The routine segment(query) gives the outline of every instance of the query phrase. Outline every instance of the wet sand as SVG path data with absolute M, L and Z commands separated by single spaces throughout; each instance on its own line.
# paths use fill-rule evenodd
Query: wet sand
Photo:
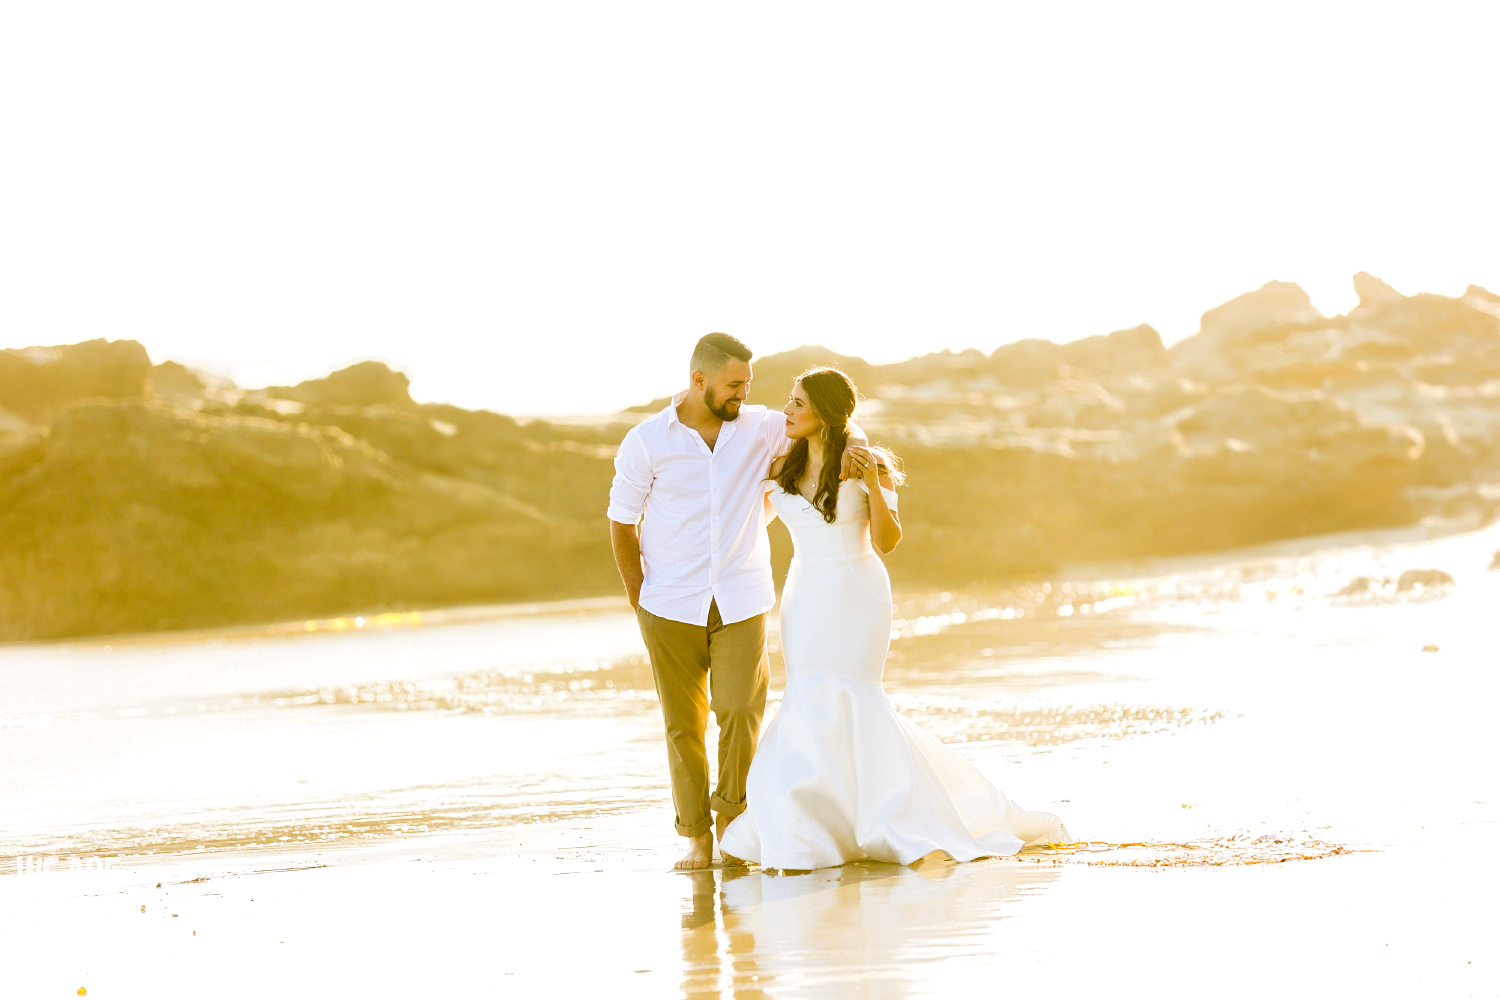
M 962 751 L 1023 806 L 1055 810 L 1088 845 L 964 865 L 929 864 L 914 870 L 868 862 L 796 876 L 735 869 L 676 874 L 659 725 L 631 618 L 610 605 L 293 634 L 241 633 L 0 649 L 0 940 L 6 941 L 5 995 L 139 997 L 332 993 L 675 996 L 952 996 L 963 991 L 1086 989 L 1170 995 L 1500 995 L 1492 945 L 1500 824 L 1491 756 L 1500 573 L 1487 570 L 1500 530 L 1423 536 L 1422 530 L 1326 539 L 994 591 L 902 595 L 887 687 L 905 712 Z M 1455 582 L 1399 589 L 1402 572 L 1438 568 Z M 66 871 L 69 861 L 107 858 L 112 867 Z

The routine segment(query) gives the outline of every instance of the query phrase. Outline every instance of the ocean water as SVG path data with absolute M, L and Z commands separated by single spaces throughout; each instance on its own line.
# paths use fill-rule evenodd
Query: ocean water
M 1058 810 L 1078 837 L 1105 842 L 1277 836 L 1368 846 L 1410 837 L 1433 812 L 1455 822 L 1493 814 L 1494 804 L 1476 789 L 1495 690 L 1500 573 L 1489 569 L 1500 536 L 1493 530 L 1420 529 L 1323 539 L 1003 588 L 900 594 L 885 684 L 900 709 L 979 764 L 1024 805 Z M 287 628 L 0 647 L 0 856 L 121 856 L 345 843 L 645 811 L 670 819 L 656 699 L 634 619 L 620 602 L 594 602 L 305 624 Z M 1155 780 L 1124 792 L 1091 776 L 1122 754 L 1160 762 Z M 1169 820 L 1143 805 L 1161 795 L 1182 800 Z M 1421 790 L 1407 810 L 1389 808 L 1396 789 Z

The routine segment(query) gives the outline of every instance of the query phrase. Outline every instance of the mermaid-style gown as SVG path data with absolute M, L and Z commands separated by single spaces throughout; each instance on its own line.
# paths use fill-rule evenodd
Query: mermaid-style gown
M 725 853 L 776 869 L 815 869 L 867 858 L 907 865 L 933 851 L 944 851 L 959 861 L 1015 853 L 1028 844 L 1071 841 L 1060 819 L 1051 813 L 1025 810 L 1011 802 L 972 765 L 895 710 L 880 683 L 889 645 L 893 611 L 888 573 L 870 544 L 868 492 L 858 480 L 841 485 L 835 522 L 829 524 L 803 497 L 772 489 L 772 504 L 793 535 L 795 552 L 782 598 L 780 633 L 788 678 L 779 712 L 763 733 L 747 778 L 747 809 L 727 827 L 720 846 Z M 894 510 L 896 493 L 884 491 Z

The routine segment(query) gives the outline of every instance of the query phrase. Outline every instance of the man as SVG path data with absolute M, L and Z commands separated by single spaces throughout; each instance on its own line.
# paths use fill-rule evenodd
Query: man
M 746 403 L 752 378 L 750 349 L 725 333 L 712 333 L 700 339 L 691 358 L 691 383 L 664 409 L 630 430 L 619 448 L 608 510 L 615 560 L 648 650 L 667 733 L 670 774 L 677 832 L 691 841 L 689 850 L 675 868 L 704 868 L 712 862 L 715 837 L 745 808 L 745 780 L 758 738 L 767 692 L 766 619 L 775 602 L 766 525 L 765 481 L 772 460 L 786 451 L 785 420 L 781 412 Z M 710 796 L 705 734 L 710 708 L 720 724 L 718 783 Z M 868 443 L 856 429 L 850 443 Z

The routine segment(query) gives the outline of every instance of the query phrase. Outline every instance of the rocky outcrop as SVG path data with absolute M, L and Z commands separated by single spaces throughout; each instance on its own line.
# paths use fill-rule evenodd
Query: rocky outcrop
M 169 361 L 152 369 L 140 344 L 100 342 L 0 353 L 0 639 L 23 639 L 618 592 L 603 514 L 617 443 L 640 412 L 607 424 L 520 422 L 500 414 L 412 402 L 405 376 L 373 361 L 295 386 L 252 391 Z M 755 359 L 754 401 L 780 407 L 796 375 L 813 364 L 837 364 L 865 391 L 859 419 L 875 440 L 896 447 L 910 477 L 901 508 L 907 541 L 888 559 L 896 585 L 948 585 L 1049 572 L 1064 564 L 1210 550 L 1320 532 L 1409 523 L 1428 514 L 1497 514 L 1489 483 L 1500 482 L 1500 301 L 1474 286 L 1459 298 L 1388 293 L 1378 279 L 1359 279 L 1362 304 L 1346 316 L 1320 317 L 1297 286 L 1277 282 L 1205 313 L 1200 332 L 1168 350 L 1149 325 L 1063 344 L 1023 339 L 992 351 L 941 351 L 882 366 L 813 346 Z
M 192 398 L 198 409 L 176 404 L 159 392 L 122 399 L 85 398 L 64 407 L 25 442 L 0 451 L 0 641 L 208 626 L 395 608 L 556 597 L 606 591 L 614 580 L 600 517 L 619 429 L 561 438 L 549 424 L 522 426 L 504 416 L 443 406 L 300 406 L 293 412 L 248 393 L 234 402 L 197 396 L 182 372 L 167 368 L 161 389 Z
M 786 403 L 796 376 L 811 367 L 826 365 L 836 367 L 846 372 L 867 395 L 886 380 L 880 373 L 880 367 L 871 365 L 860 358 L 842 355 L 820 346 L 805 345 L 788 351 L 752 359 L 754 378 L 751 400 L 778 409 Z
M 152 367 L 144 346 L 134 341 L 111 341 L 99 339 L 77 344 L 55 347 L 35 347 L 17 350 L 0 350 L 0 407 L 28 420 L 41 421 L 75 400 L 90 398 L 127 398 L 143 395 Z
M 991 354 L 986 367 L 1003 385 L 1021 388 L 1034 388 L 1061 377 L 1062 346 L 1047 340 L 1029 338 L 1002 345 Z
M 1409 467 L 1404 477 L 1406 484 L 1417 480 L 1413 464 L 1422 457 L 1426 440 L 1418 430 L 1407 425 L 1384 424 L 1365 418 L 1346 402 L 1318 393 L 1283 394 L 1258 385 L 1227 387 L 1172 416 L 1167 426 L 1174 445 L 1181 456 L 1225 459 L 1225 470 L 1242 479 L 1267 479 L 1292 475 L 1296 467 L 1317 465 L 1326 475 L 1342 477 L 1370 467 Z
M 1202 314 L 1199 333 L 1173 346 L 1169 355 L 1174 369 L 1185 376 L 1210 383 L 1233 381 L 1241 377 L 1246 366 L 1256 366 L 1259 358 L 1276 352 L 1277 347 L 1297 335 L 1317 326 L 1323 319 L 1301 287 L 1293 283 L 1272 281 L 1255 291 L 1240 296 Z
M 272 397 L 291 400 L 314 406 L 359 406 L 382 405 L 402 407 L 412 406 L 408 377 L 378 361 L 365 361 L 338 371 L 325 378 L 304 381 L 293 387 L 276 386 L 267 388 L 265 394 Z
M 194 401 L 211 398 L 212 393 L 204 373 L 174 361 L 167 361 L 154 367 L 150 379 L 152 393 L 161 398 L 177 402 L 190 404 Z
M 1098 347 L 1121 334 L 1062 345 L 1034 340 L 1006 344 L 971 371 L 928 382 L 898 382 L 899 365 L 879 368 L 884 384 L 865 405 L 861 418 L 873 435 L 925 464 L 938 448 L 982 467 L 998 455 L 1036 481 L 1030 499 L 1001 502 L 990 528 L 999 541 L 983 558 L 1009 568 L 1050 551 L 1058 562 L 1130 552 L 1181 551 L 1346 527 L 1398 524 L 1426 514 L 1489 513 L 1495 504 L 1472 484 L 1500 481 L 1500 359 L 1494 356 L 1497 318 L 1485 293 L 1471 288 L 1462 299 L 1385 292 L 1374 278 L 1358 282 L 1366 302 L 1347 316 L 1321 317 L 1297 286 L 1278 282 L 1205 313 L 1200 333 L 1164 352 L 1147 331 L 1131 332 L 1143 345 L 1131 361 Z M 977 527 L 990 522 L 978 494 L 961 518 Z M 1176 511 L 1169 524 L 1155 519 L 1157 509 Z M 918 559 L 900 550 L 891 565 Z M 909 490 L 915 499 L 922 489 L 915 475 Z M 993 488 L 995 472 L 980 477 Z M 1116 529 L 1133 524 L 1128 538 Z
M 1500 309 L 1500 296 L 1481 286 L 1470 284 L 1461 298 L 1466 303 L 1486 311 L 1495 312 Z
M 337 429 L 245 416 L 196 414 L 159 401 L 139 399 L 80 403 L 63 411 L 52 425 L 33 476 L 44 479 L 55 475 L 76 485 L 88 481 L 101 492 L 135 493 L 148 482 L 156 490 L 244 488 L 256 493 L 285 496 L 290 502 L 331 503 L 348 493 L 386 490 L 394 485 L 389 458 Z
M 1398 302 L 1406 298 L 1386 282 L 1366 272 L 1360 271 L 1353 276 L 1354 289 L 1359 301 L 1359 309 L 1370 309 L 1389 303 Z
M 1422 512 L 1411 492 L 1429 477 L 1424 436 L 1410 425 L 1373 420 L 1340 400 L 1316 392 L 1288 393 L 1250 384 L 1211 389 L 1171 382 L 1151 392 L 1114 394 L 1096 383 L 1063 379 L 1028 398 L 990 397 L 1016 400 L 1009 410 L 970 402 L 966 421 L 959 422 L 960 399 L 928 403 L 927 420 L 912 420 L 913 396 L 885 400 L 865 422 L 875 439 L 895 444 L 909 472 L 903 515 L 909 541 L 888 559 L 896 579 L 941 585 L 1008 575 L 1048 572 L 1068 563 L 1209 550 L 1313 533 L 1408 523 Z M 1154 394 L 1170 391 L 1181 394 L 1164 405 Z
M 1168 363 L 1168 354 L 1159 333 L 1149 324 L 1141 324 L 1132 328 L 1116 331 L 1107 335 L 1087 337 L 1061 346 L 1061 361 L 1069 367 L 1070 373 L 1106 378 L 1134 375 L 1155 375 L 1165 373 Z
M 1409 569 L 1400 573 L 1396 588 L 1398 592 L 1404 592 L 1421 589 L 1430 589 L 1453 586 L 1455 582 L 1454 578 L 1447 572 L 1435 569 Z
M 1135 375 L 1159 375 L 1167 373 L 1167 352 L 1157 331 L 1146 323 L 1136 327 L 1062 344 L 1031 338 L 1004 345 L 988 356 L 977 350 L 935 352 L 900 362 L 878 366 L 819 347 L 808 346 L 754 360 L 756 401 L 778 406 L 785 399 L 796 376 L 814 365 L 831 365 L 845 371 L 867 395 L 885 390 L 915 388 L 930 391 L 953 391 L 976 380 L 1014 388 L 1035 388 L 1062 378 L 1114 378 Z M 663 399 L 641 409 L 659 409 Z
M 1029 339 L 1003 345 L 990 355 L 983 369 L 1004 385 L 1020 388 L 1035 388 L 1057 379 L 1075 377 L 1112 378 L 1124 376 L 1162 374 L 1167 368 L 1167 352 L 1157 331 L 1147 323 L 1136 327 L 1061 344 L 1045 340 Z
M 1274 329 L 1315 323 L 1323 318 L 1300 285 L 1290 282 L 1270 281 L 1259 289 L 1239 296 L 1204 313 L 1200 321 L 1200 332 L 1213 338 L 1234 340 L 1255 336 Z

